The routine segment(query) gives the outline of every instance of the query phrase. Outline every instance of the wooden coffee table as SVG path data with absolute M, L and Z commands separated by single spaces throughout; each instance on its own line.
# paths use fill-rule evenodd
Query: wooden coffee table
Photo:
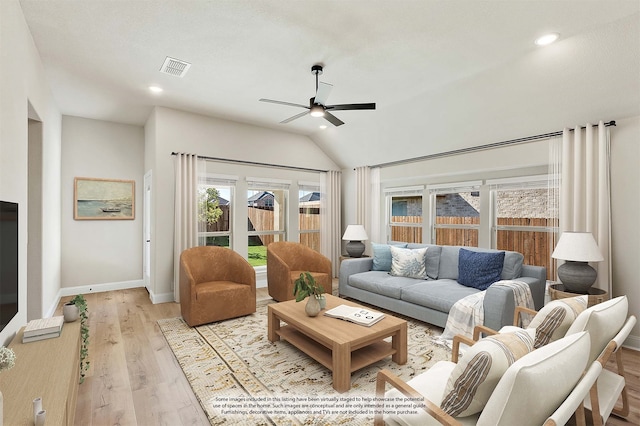
M 317 317 L 308 317 L 305 312 L 306 301 L 298 302 L 290 301 L 268 305 L 268 338 L 272 342 L 284 339 L 333 372 L 333 387 L 339 392 L 344 392 L 350 389 L 350 373 L 390 356 L 398 364 L 405 364 L 407 360 L 407 321 L 385 314 L 385 318 L 370 327 L 360 325 L 323 315 L 323 310 Z M 342 304 L 358 307 L 361 305 L 326 294 L 327 310 Z M 391 343 L 382 340 L 391 336 Z M 287 324 L 281 325 L 281 321 Z

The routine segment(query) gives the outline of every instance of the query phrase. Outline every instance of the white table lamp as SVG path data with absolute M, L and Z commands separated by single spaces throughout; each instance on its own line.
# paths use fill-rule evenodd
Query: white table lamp
M 556 259 L 565 260 L 566 262 L 558 268 L 558 276 L 562 283 L 568 291 L 576 293 L 587 294 L 591 286 L 595 281 L 597 277 L 597 272 L 586 262 L 598 262 L 604 259 L 592 234 L 588 232 L 563 232 L 553 253 L 552 257 Z
M 350 257 L 354 257 L 357 258 L 361 257 L 365 249 L 365 245 L 361 242 L 368 239 L 366 231 L 362 225 L 348 225 L 342 239 L 349 241 L 346 246 L 346 250 Z

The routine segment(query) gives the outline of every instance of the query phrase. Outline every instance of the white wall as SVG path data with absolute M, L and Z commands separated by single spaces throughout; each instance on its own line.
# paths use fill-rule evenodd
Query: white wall
M 145 171 L 153 170 L 153 183 L 152 198 L 153 212 L 152 219 L 151 268 L 153 272 L 150 287 L 151 297 L 154 302 L 173 300 L 173 209 L 174 169 L 172 152 L 180 152 L 196 154 L 203 156 L 257 162 L 324 170 L 338 170 L 337 166 L 307 137 L 245 124 L 212 118 L 166 108 L 157 107 L 147 122 L 145 128 Z M 277 169 L 265 169 L 264 173 L 274 177 L 283 176 L 284 171 Z M 225 168 L 223 173 L 239 175 L 243 172 L 234 173 L 232 168 Z
M 19 203 L 19 313 L 0 334 L 0 344 L 5 344 L 27 320 L 27 303 L 41 303 L 46 312 L 57 302 L 57 296 L 60 286 L 60 181 L 61 117 L 45 79 L 40 58 L 25 22 L 18 1 L 7 0 L 0 3 L 0 199 Z M 29 102 L 42 123 L 42 203 L 43 207 L 42 222 L 42 301 L 27 301 L 27 237 L 28 187 L 28 120 Z
M 640 116 L 617 121 L 617 126 L 611 129 L 611 194 L 612 204 L 611 208 L 612 220 L 612 276 L 613 296 L 628 295 L 630 313 L 640 319 L 640 276 L 638 267 L 640 260 Z M 640 325 L 636 324 L 626 344 L 640 350 Z
M 62 287 L 83 287 L 83 292 L 98 291 L 115 287 L 142 285 L 142 222 L 144 159 L 144 127 L 69 116 L 62 116 L 62 246 L 61 271 Z M 135 191 L 134 220 L 74 220 L 74 177 L 100 178 L 135 181 Z

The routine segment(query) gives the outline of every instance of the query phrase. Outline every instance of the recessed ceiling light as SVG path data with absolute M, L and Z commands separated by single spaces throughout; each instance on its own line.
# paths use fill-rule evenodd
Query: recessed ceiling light
M 327 125 L 320 125 L 319 128 L 324 130 L 325 129 L 327 128 Z
M 549 33 L 551 34 L 547 34 L 540 37 L 535 40 L 535 44 L 539 46 L 545 46 L 550 44 L 554 42 L 559 38 L 559 34 L 557 33 Z
M 157 86 L 149 86 L 149 90 L 154 93 L 160 93 L 164 90 L 161 87 Z

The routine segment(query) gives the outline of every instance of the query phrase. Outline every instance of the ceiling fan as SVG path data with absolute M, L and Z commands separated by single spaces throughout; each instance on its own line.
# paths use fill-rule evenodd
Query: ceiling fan
M 261 98 L 259 101 L 304 108 L 308 110 L 288 118 L 279 123 L 286 124 L 307 114 L 309 114 L 314 117 L 323 117 L 335 126 L 339 126 L 345 123 L 328 111 L 351 110 L 375 110 L 377 104 L 373 103 L 347 104 L 335 105 L 326 105 L 326 102 L 333 86 L 330 84 L 318 81 L 318 76 L 323 73 L 323 69 L 322 65 L 317 64 L 312 66 L 311 71 L 315 76 L 316 82 L 316 95 L 310 99 L 308 106 L 300 104 Z

